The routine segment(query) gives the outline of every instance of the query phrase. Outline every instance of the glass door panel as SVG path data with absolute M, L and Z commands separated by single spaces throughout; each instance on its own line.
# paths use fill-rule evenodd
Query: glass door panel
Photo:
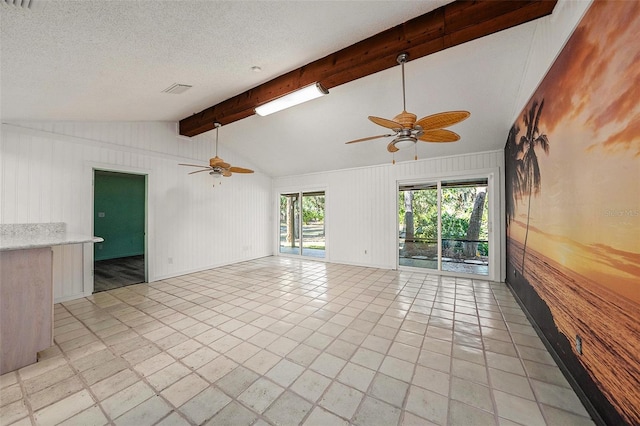
M 488 275 L 488 258 L 489 254 L 488 237 L 488 209 L 484 207 L 488 205 L 487 198 L 487 179 L 472 181 L 453 181 L 441 183 L 441 239 L 442 271 L 481 275 Z
M 438 223 L 437 184 L 420 184 L 422 185 L 401 186 L 399 192 L 399 264 L 403 266 L 411 266 L 432 269 L 438 269 Z
M 324 192 L 317 192 L 313 193 L 302 193 L 302 255 L 306 256 L 318 257 L 325 258 L 325 227 L 324 223 L 325 201 L 325 197 Z
M 279 249 L 280 253 L 296 254 L 300 254 L 300 244 L 299 221 L 300 202 L 299 193 L 294 194 L 282 194 L 280 198 L 280 244 Z

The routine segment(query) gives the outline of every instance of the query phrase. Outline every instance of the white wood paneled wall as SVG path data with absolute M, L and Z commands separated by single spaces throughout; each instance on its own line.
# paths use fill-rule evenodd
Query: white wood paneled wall
M 404 162 L 370 167 L 274 178 L 274 202 L 280 193 L 319 190 L 326 190 L 326 261 L 392 269 L 397 267 L 397 186 L 400 181 L 425 180 L 474 174 L 494 174 L 490 197 L 492 216 L 492 227 L 495 238 L 493 246 L 496 255 L 490 279 L 503 281 L 504 277 L 504 204 L 503 183 L 504 156 L 502 150 L 464 155 Z M 278 229 L 274 226 L 274 253 L 278 250 Z M 277 210 L 279 203 L 274 203 L 274 218 L 278 214 Z
M 147 243 L 148 281 L 153 281 L 226 264 L 271 255 L 273 250 L 272 213 L 273 203 L 271 178 L 261 172 L 224 179 L 222 185 L 212 188 L 212 178 L 206 173 L 187 176 L 189 169 L 177 165 L 181 162 L 205 162 L 212 154 L 211 135 L 206 134 L 189 140 L 177 136 L 176 123 L 149 122 L 141 123 L 24 123 L 2 124 L 2 138 L 0 142 L 0 223 L 65 222 L 70 233 L 93 234 L 93 168 L 147 175 Z M 54 248 L 54 296 L 57 302 L 90 294 L 93 288 L 92 276 L 93 248 L 88 244 Z M 229 151 L 220 149 L 220 155 L 229 162 L 256 169 L 253 165 Z

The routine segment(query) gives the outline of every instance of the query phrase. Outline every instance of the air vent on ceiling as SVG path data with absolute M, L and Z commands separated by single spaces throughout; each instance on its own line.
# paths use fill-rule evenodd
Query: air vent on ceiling
M 176 94 L 180 94 L 184 92 L 192 87 L 191 85 L 187 85 L 175 83 L 163 91 L 165 93 Z
M 26 9 L 31 9 L 35 0 L 4 0 L 4 3 L 8 5 Z

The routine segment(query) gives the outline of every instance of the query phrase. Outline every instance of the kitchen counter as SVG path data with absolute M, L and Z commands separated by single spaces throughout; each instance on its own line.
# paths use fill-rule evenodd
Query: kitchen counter
M 0 251 L 48 247 L 59 245 L 82 243 L 93 243 L 105 241 L 102 238 L 88 235 L 74 234 L 66 233 L 66 223 L 38 223 L 36 224 L 0 224 Z
M 102 242 L 102 238 L 84 235 L 68 234 L 64 223 L 42 223 L 38 224 L 0 224 L 0 375 L 36 362 L 38 352 L 53 345 L 53 282 L 52 278 L 53 256 L 51 247 L 56 245 Z

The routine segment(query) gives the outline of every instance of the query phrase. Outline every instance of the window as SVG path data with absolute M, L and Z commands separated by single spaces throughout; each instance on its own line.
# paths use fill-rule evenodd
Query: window
M 280 235 L 279 252 L 285 254 L 290 254 L 322 258 L 325 258 L 325 192 L 306 192 L 280 194 L 280 210 L 279 231 Z

